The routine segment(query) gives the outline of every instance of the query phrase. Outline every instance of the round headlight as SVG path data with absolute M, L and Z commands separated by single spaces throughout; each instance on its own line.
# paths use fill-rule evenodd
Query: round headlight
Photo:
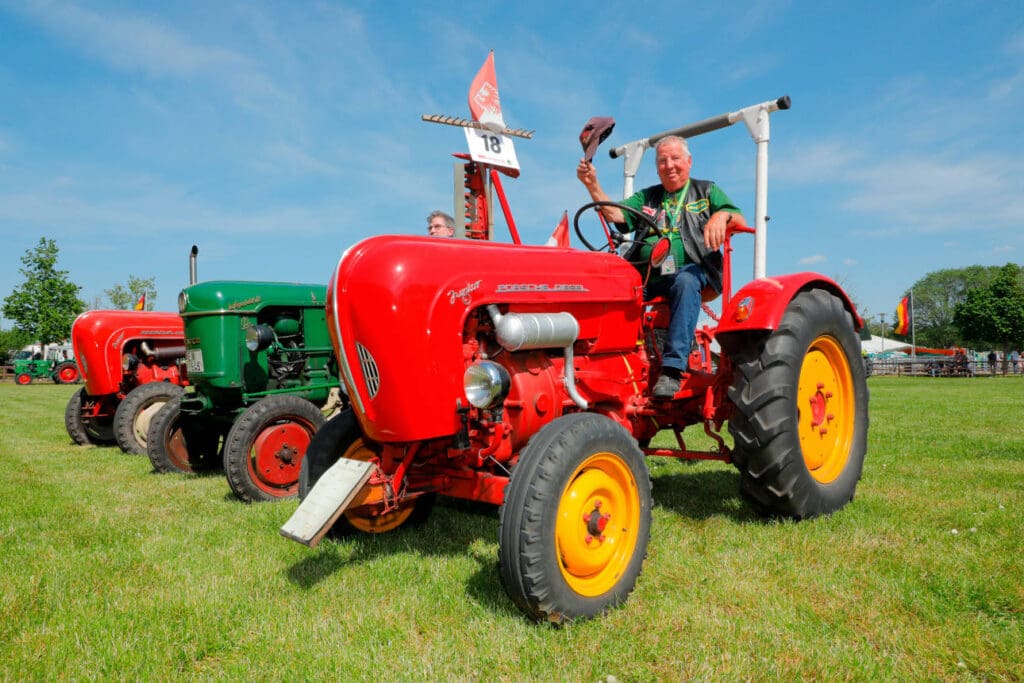
M 183 314 L 185 312 L 187 304 L 187 296 L 185 291 L 181 291 L 178 296 L 177 301 L 178 306 L 179 314 Z
M 138 358 L 133 354 L 129 353 L 125 353 L 122 355 L 121 362 L 122 368 L 124 372 L 131 372 L 138 364 Z
M 262 350 L 268 347 L 274 340 L 274 332 L 268 325 L 257 325 L 248 327 L 245 334 L 245 345 L 250 352 L 254 352 Z
M 467 368 L 464 374 L 464 387 L 467 398 L 471 405 L 481 409 L 492 408 L 502 403 L 508 394 L 510 387 L 510 375 L 504 367 L 491 361 L 483 361 Z

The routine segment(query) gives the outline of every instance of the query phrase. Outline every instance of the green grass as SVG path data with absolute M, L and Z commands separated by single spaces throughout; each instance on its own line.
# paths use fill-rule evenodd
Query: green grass
M 625 606 L 598 619 L 558 629 L 528 623 L 505 596 L 497 573 L 497 510 L 458 502 L 441 503 L 423 528 L 307 548 L 281 538 L 276 531 L 296 507 L 296 501 L 250 506 L 235 501 L 223 476 L 152 475 L 148 460 L 112 448 L 74 447 L 63 430 L 63 408 L 74 387 L 0 385 L 0 676 L 4 680 L 92 679 L 423 680 L 629 680 L 743 679 L 764 680 L 1021 680 L 1024 675 L 1024 384 L 1021 378 L 942 379 L 872 377 L 870 447 L 855 502 L 831 517 L 801 523 L 763 522 L 739 499 L 736 472 L 729 465 L 650 459 L 656 504 L 648 558 L 636 590 Z

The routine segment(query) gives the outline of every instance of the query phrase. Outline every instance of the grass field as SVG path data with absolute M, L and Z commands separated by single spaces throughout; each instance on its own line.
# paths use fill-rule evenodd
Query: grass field
M 441 503 L 423 528 L 307 548 L 281 538 L 276 531 L 298 505 L 296 501 L 249 506 L 235 500 L 222 476 L 154 475 L 147 459 L 104 448 L 72 446 L 63 426 L 63 406 L 76 387 L 44 384 L 0 387 L 0 678 L 6 680 L 98 679 L 333 680 L 620 680 L 1024 680 L 1024 378 L 937 379 L 872 377 L 870 446 L 855 502 L 831 517 L 800 523 L 767 522 L 757 518 L 738 496 L 736 470 L 724 464 L 650 460 L 656 506 L 648 558 L 635 591 L 625 606 L 598 619 L 559 629 L 527 623 L 505 595 L 497 573 L 497 510 L 455 502 Z

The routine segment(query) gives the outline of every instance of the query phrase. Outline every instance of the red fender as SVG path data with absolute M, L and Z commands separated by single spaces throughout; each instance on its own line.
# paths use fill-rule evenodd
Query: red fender
M 855 327 L 858 331 L 863 327 L 863 322 L 859 316 L 853 303 L 838 284 L 828 277 L 813 272 L 803 272 L 780 276 L 757 279 L 744 286 L 724 305 L 716 333 L 717 337 L 730 332 L 757 330 L 774 330 L 780 322 L 786 307 L 799 292 L 814 288 L 826 289 L 839 297 L 853 316 Z

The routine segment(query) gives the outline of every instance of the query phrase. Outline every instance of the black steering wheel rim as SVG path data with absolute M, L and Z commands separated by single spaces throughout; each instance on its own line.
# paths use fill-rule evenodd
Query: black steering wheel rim
M 611 201 L 592 201 L 579 208 L 573 219 L 573 227 L 582 244 L 592 251 L 603 251 L 607 248 L 611 249 L 610 245 L 595 247 L 587 240 L 581 229 L 579 220 L 583 213 L 592 208 L 599 208 L 605 206 L 615 207 L 640 219 L 642 228 L 638 226 L 634 233 L 642 233 L 630 240 L 615 228 L 613 223 L 607 222 L 613 240 L 617 246 L 627 242 L 643 242 L 649 235 L 659 235 L 658 227 L 652 217 L 637 209 L 619 202 Z

